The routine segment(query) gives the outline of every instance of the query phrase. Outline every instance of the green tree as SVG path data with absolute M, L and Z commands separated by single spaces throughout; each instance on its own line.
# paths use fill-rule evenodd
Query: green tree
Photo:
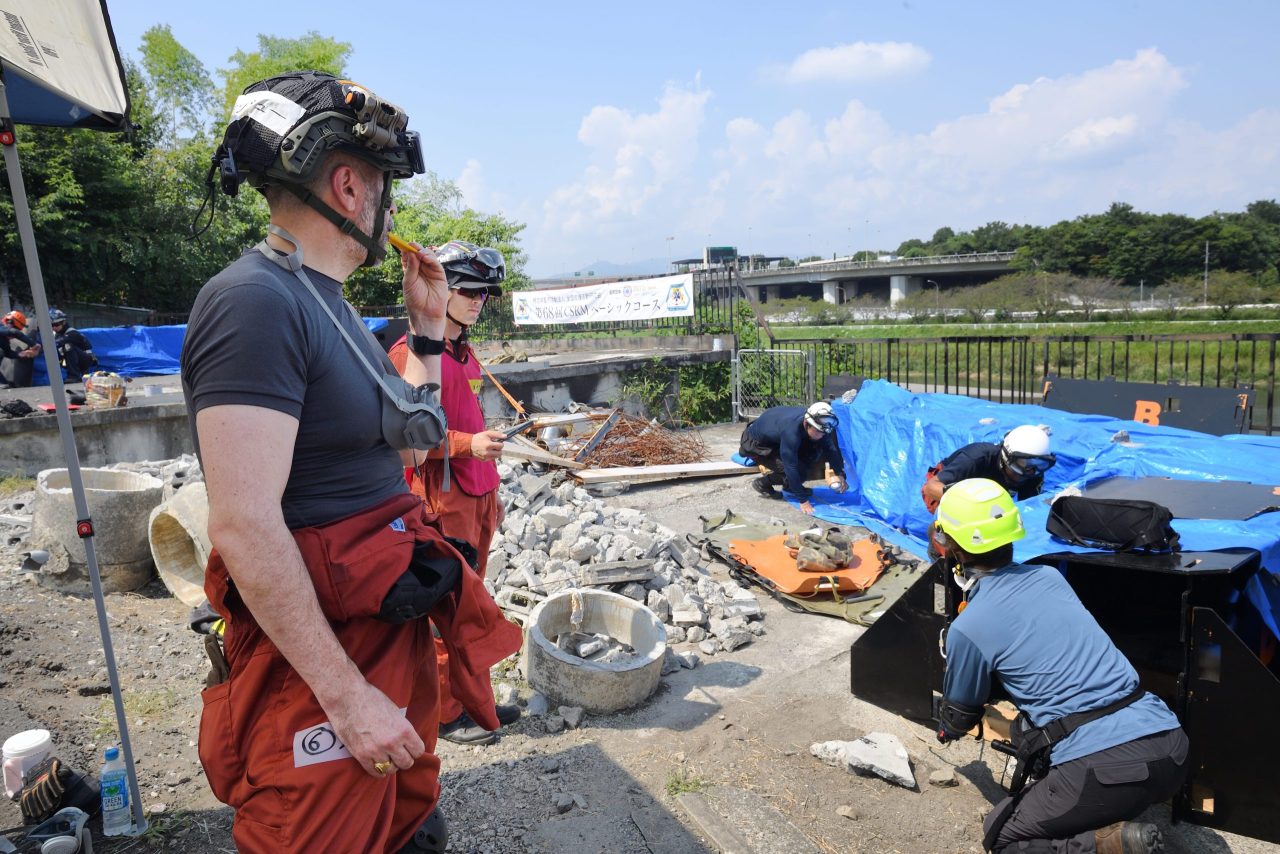
M 1252 275 L 1244 272 L 1215 270 L 1210 272 L 1208 279 L 1207 295 L 1209 304 L 1214 306 L 1220 319 L 1226 319 L 1240 306 L 1263 300 L 1263 292 Z M 1187 282 L 1185 287 L 1191 287 L 1191 283 Z
M 195 55 L 180 44 L 172 34 L 168 24 L 153 26 L 143 34 L 141 47 L 142 63 L 154 89 L 154 95 L 158 108 L 169 116 L 168 134 L 171 142 L 178 140 L 180 126 L 187 128 L 194 135 L 201 135 L 217 100 L 216 87 L 203 65 Z
M 253 52 L 237 51 L 229 59 L 231 67 L 219 70 L 225 79 L 222 118 L 229 117 L 235 101 L 247 86 L 253 83 L 285 72 L 301 70 L 319 70 L 342 77 L 352 49 L 351 44 L 330 39 L 313 30 L 304 36 L 294 39 L 276 37 L 263 34 L 258 35 L 258 50 Z

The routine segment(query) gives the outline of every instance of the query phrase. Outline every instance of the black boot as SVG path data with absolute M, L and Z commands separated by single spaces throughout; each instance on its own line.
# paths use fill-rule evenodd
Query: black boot
M 448 839 L 447 823 L 438 806 L 415 831 L 413 836 L 407 844 L 399 850 L 396 854 L 443 854 L 446 850 Z

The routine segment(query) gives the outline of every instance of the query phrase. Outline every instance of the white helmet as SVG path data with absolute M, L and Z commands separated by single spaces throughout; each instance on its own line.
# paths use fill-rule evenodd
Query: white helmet
M 1056 464 L 1056 456 L 1051 452 L 1049 435 L 1043 428 L 1032 425 L 1022 425 L 1011 430 L 1002 441 L 1002 462 L 1016 474 L 1025 477 L 1040 475 Z
M 831 433 L 839 422 L 830 405 L 827 401 L 819 401 L 812 404 L 806 411 L 804 417 L 804 422 L 806 426 L 820 431 L 825 434 Z

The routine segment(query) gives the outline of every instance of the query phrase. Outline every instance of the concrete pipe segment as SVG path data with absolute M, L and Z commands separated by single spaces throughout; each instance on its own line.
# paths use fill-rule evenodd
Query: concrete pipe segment
M 150 549 L 158 575 L 170 592 L 188 607 L 196 608 L 206 600 L 203 586 L 205 569 L 211 549 L 207 533 L 208 521 L 208 500 L 206 486 L 201 480 L 183 485 L 166 501 L 151 511 L 149 521 L 149 535 Z
M 574 589 L 560 592 L 540 603 L 530 616 L 527 642 L 525 646 L 525 669 L 528 682 L 555 704 L 579 706 L 594 714 L 607 714 L 632 707 L 648 698 L 658 686 L 666 644 L 666 632 L 660 620 L 644 605 L 620 594 L 592 589 Z M 633 648 L 635 653 L 623 660 L 608 663 L 588 661 L 557 648 L 556 637 L 570 631 L 607 635 Z M 571 622 L 577 596 L 582 620 L 576 624 Z
M 95 549 L 104 592 L 133 591 L 143 586 L 153 577 L 153 564 L 148 542 L 148 517 L 161 500 L 163 483 L 155 477 L 133 472 L 84 467 L 82 474 L 88 508 L 95 527 Z M 67 592 L 91 593 L 84 543 L 76 533 L 77 514 L 67 468 L 42 470 L 38 475 L 32 522 L 32 539 L 49 548 L 51 557 L 38 577 L 42 585 Z

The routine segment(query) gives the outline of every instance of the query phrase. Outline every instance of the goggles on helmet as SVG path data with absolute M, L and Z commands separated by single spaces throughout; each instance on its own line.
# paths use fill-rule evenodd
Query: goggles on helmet
M 455 289 L 465 287 L 468 280 L 473 280 L 496 286 L 505 280 L 505 260 L 501 252 L 495 249 L 478 247 L 455 239 L 436 250 L 436 257 L 448 275 L 450 288 Z M 497 295 L 494 289 L 489 288 L 490 294 Z
M 833 432 L 838 424 L 838 419 L 835 415 L 817 417 L 806 415 L 805 420 L 806 426 L 820 431 L 824 434 L 829 434 Z

